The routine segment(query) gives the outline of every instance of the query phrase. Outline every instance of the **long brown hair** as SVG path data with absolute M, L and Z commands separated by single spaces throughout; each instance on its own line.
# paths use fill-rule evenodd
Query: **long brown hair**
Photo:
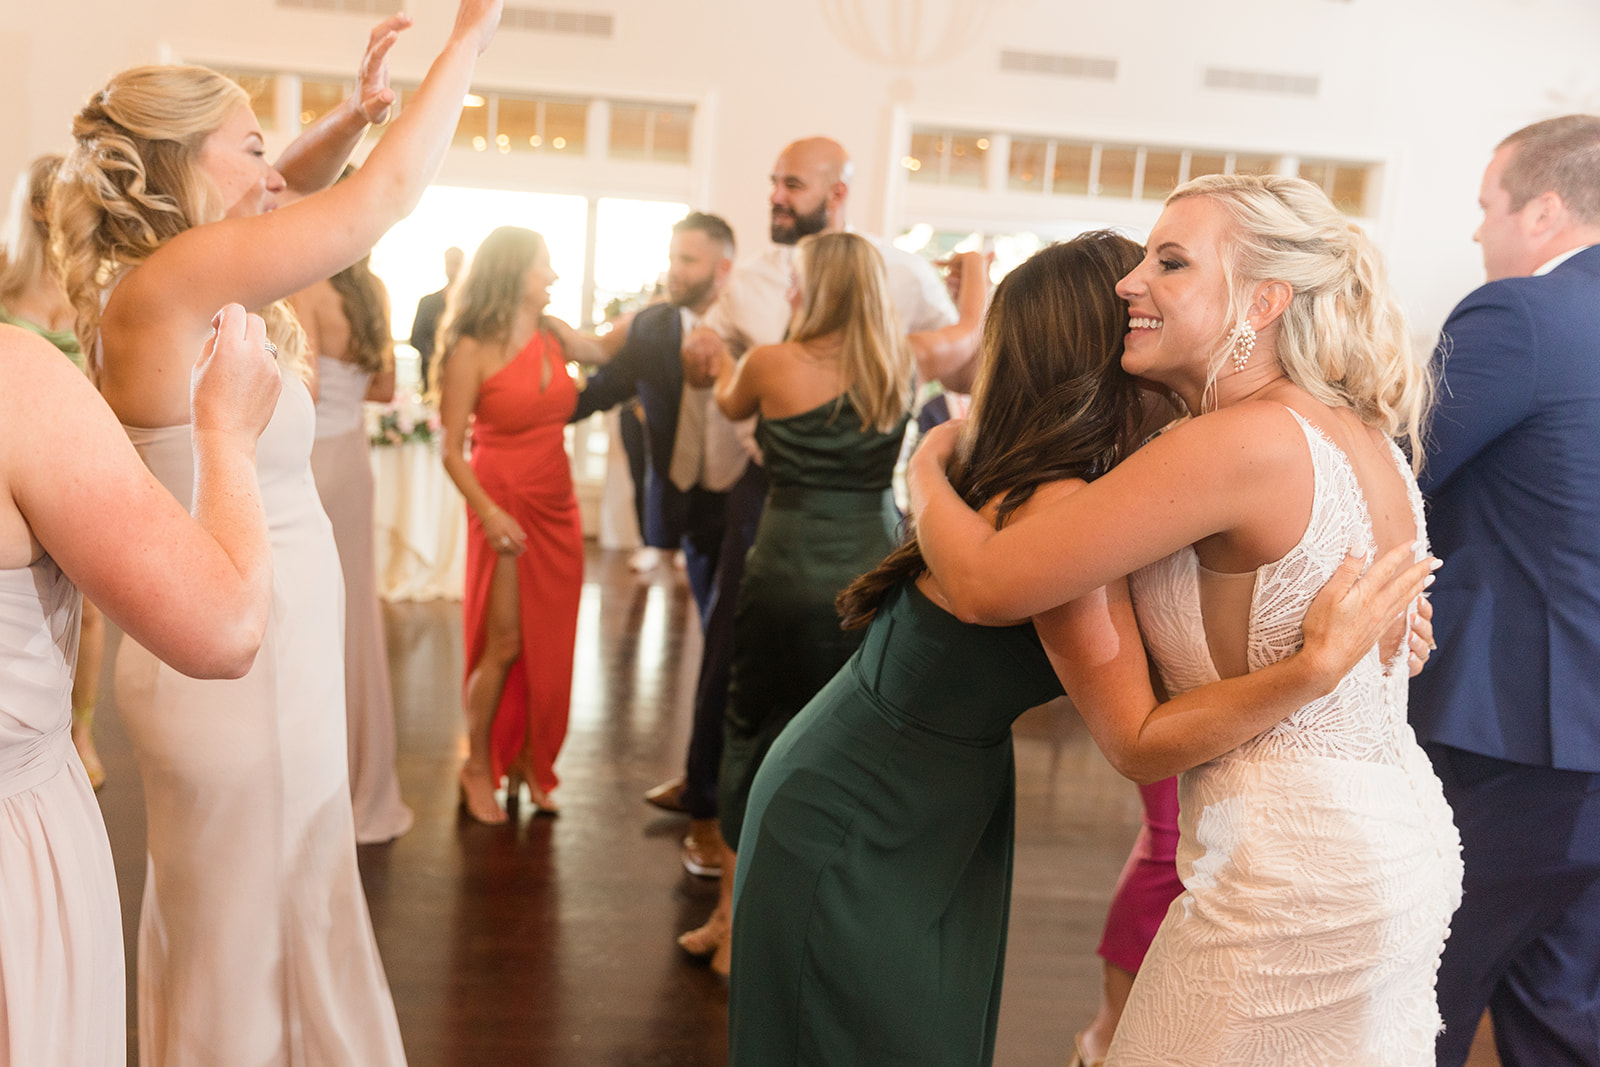
M 1136 243 L 1108 231 L 1095 231 L 1040 251 L 1005 277 L 997 287 L 984 324 L 972 410 L 962 430 L 950 478 L 954 490 L 974 509 L 1000 497 L 998 527 L 1044 483 L 1073 478 L 1091 480 L 1105 473 L 1133 448 L 1142 418 L 1137 383 L 1120 369 L 1128 308 L 1115 292 L 1116 283 L 1140 262 L 1144 252 Z M 914 529 L 905 543 L 840 594 L 836 601 L 845 629 L 867 625 L 890 590 L 927 570 Z
M 832 335 L 840 337 L 840 368 L 850 385 L 845 394 L 862 423 L 863 432 L 871 426 L 886 434 L 899 426 L 909 407 L 912 356 L 888 293 L 886 268 L 875 246 L 857 234 L 841 232 L 809 235 L 797 247 L 797 268 L 800 273 L 802 297 L 788 340 L 801 343 Z
M 465 277 L 448 293 L 446 310 L 439 327 L 436 351 L 440 354 L 431 367 L 434 393 L 442 378 L 444 366 L 459 341 L 464 338 L 480 342 L 508 343 L 514 320 L 522 300 L 527 274 L 541 253 L 548 250 L 541 234 L 521 227 L 503 226 L 491 231 L 474 253 Z M 541 372 L 541 390 L 548 384 L 549 369 L 547 364 Z
M 393 344 L 389 320 L 389 306 L 387 293 L 381 281 L 370 271 L 370 254 L 351 266 L 329 278 L 329 283 L 338 295 L 349 329 L 349 341 L 344 357 L 368 372 L 377 373 L 386 368 L 392 358 Z

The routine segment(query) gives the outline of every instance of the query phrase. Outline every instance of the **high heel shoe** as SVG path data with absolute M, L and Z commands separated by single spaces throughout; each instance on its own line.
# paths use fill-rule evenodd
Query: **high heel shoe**
M 702 926 L 679 935 L 676 943 L 690 956 L 710 959 L 719 973 L 726 974 L 727 947 L 730 942 L 731 924 L 721 908 L 715 910 Z M 716 967 L 719 957 L 723 957 L 724 961 L 721 967 Z
M 503 825 L 507 820 L 507 815 L 494 800 L 492 789 L 487 796 L 487 807 L 474 804 L 468 784 L 468 776 L 464 767 L 458 778 L 459 808 L 473 820 L 484 825 Z
M 508 768 L 506 800 L 508 810 L 520 804 L 524 785 L 525 785 L 536 816 L 546 816 L 553 817 L 559 815 L 561 810 L 559 803 L 548 793 L 539 788 L 525 767 Z
M 1104 1067 L 1104 1057 L 1089 1059 L 1083 1051 L 1082 1042 L 1082 1033 L 1074 1035 L 1073 1044 L 1074 1048 L 1073 1056 L 1066 1067 Z

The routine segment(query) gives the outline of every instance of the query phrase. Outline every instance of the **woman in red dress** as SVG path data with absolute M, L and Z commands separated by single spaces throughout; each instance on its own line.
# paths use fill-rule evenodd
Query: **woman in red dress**
M 444 354 L 435 367 L 445 439 L 443 465 L 469 505 L 467 568 L 464 602 L 465 694 L 469 755 L 460 773 L 461 803 L 472 819 L 494 825 L 507 820 L 493 793 L 503 775 L 509 775 L 508 799 L 519 796 L 518 780 L 527 780 L 536 812 L 556 814 L 554 764 L 567 730 L 577 616 L 583 572 L 582 532 L 563 432 L 576 403 L 576 387 L 566 369 L 563 339 L 571 329 L 543 315 L 555 275 L 544 239 L 530 230 L 504 226 L 486 237 L 450 304 L 437 349 Z

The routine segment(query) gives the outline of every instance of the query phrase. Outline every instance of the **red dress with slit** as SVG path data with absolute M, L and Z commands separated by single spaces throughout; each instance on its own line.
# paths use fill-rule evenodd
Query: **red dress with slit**
M 481 384 L 471 426 L 470 466 L 483 490 L 527 534 L 526 551 L 516 558 L 522 649 L 506 680 L 491 735 L 492 773 L 497 780 L 511 768 L 524 768 L 530 780 L 547 793 L 558 784 L 553 766 L 567 731 L 584 554 L 581 525 L 563 433 L 576 404 L 577 389 L 566 369 L 562 347 L 553 335 L 542 330 L 508 363 Z M 468 677 L 485 650 L 489 591 L 498 556 L 488 543 L 479 519 L 469 509 L 464 614 L 465 667 Z

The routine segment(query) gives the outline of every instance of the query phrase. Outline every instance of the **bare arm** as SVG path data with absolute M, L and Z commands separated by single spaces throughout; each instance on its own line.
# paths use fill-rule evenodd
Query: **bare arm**
M 1100 749 L 1119 772 L 1138 782 L 1153 782 L 1218 757 L 1272 727 L 1303 706 L 1330 693 L 1430 581 L 1435 560 L 1412 563 L 1412 545 L 1391 550 L 1362 577 L 1360 557 L 1349 557 L 1330 579 L 1307 613 L 1302 650 L 1266 668 L 1206 685 L 1158 704 L 1150 686 L 1147 664 L 1125 581 L 1118 581 L 1034 619 L 1052 663 Z
M 477 59 L 492 37 L 500 15 L 500 0 L 461 0 L 454 30 L 421 85 L 359 171 L 350 178 L 269 213 L 199 225 L 175 237 L 130 274 L 113 296 L 155 302 L 164 318 L 174 313 L 202 323 L 226 300 L 260 308 L 330 276 L 357 261 L 393 224 L 411 212 L 442 161 Z
M 1262 560 L 1277 558 L 1297 540 L 1309 511 L 1308 455 L 1303 432 L 1279 404 L 1251 403 L 1208 414 L 1162 435 L 1082 490 L 1054 500 L 996 531 L 953 492 L 943 470 L 956 438 L 953 426 L 936 427 L 912 460 L 909 476 L 913 510 L 924 555 L 959 617 L 969 622 L 996 623 L 1037 615 L 1078 598 L 1176 550 L 1218 533 L 1244 541 L 1265 531 L 1272 535 L 1259 555 Z M 1297 512 L 1297 493 L 1304 498 L 1305 511 Z
M 715 368 L 715 383 L 713 397 L 724 416 L 735 421 L 758 414 L 762 400 L 764 371 L 771 349 L 769 345 L 750 350 L 736 362 L 725 347 L 720 348 Z
M 190 517 L 143 465 L 113 415 L 84 379 L 48 345 L 18 330 L 0 329 L 0 371 L 13 386 L 0 395 L 0 474 L 10 491 L 0 499 L 0 529 L 9 503 L 38 546 L 18 562 L 11 558 L 16 546 L 9 537 L 0 541 L 8 565 L 23 565 L 46 551 L 79 588 L 134 639 L 180 671 L 199 677 L 238 677 L 249 669 L 264 633 L 271 595 L 271 556 L 254 467 L 256 439 L 269 420 L 281 385 L 277 367 L 264 350 L 264 325 L 235 305 L 220 312 L 217 334 L 196 362 L 193 378 L 194 518 Z
M 604 365 L 621 345 L 623 338 L 619 338 L 608 348 L 605 339 L 590 334 L 580 333 L 564 321 L 550 316 L 545 316 L 541 325 L 552 332 L 561 344 L 566 359 L 585 365 Z
M 466 437 L 468 421 L 475 407 L 481 383 L 485 377 L 484 362 L 491 354 L 481 344 L 463 338 L 446 357 L 439 374 L 439 399 L 444 438 L 442 460 L 447 473 L 480 521 L 491 547 L 503 555 L 520 555 L 526 545 L 526 534 L 515 521 L 500 508 L 479 483 L 466 457 Z
M 395 96 L 390 84 L 387 57 L 400 32 L 412 26 L 412 17 L 403 13 L 386 18 L 373 29 L 357 73 L 357 85 L 354 94 L 307 128 L 288 146 L 275 165 L 284 178 L 292 195 L 305 195 L 325 188 L 333 182 L 370 125 L 383 123 L 388 118 Z
M 957 323 L 934 330 L 914 332 L 908 335 L 920 380 L 938 381 L 949 389 L 960 392 L 970 392 L 975 375 L 977 353 L 988 296 L 987 256 L 977 252 L 965 252 L 956 256 L 952 269 L 959 274 L 957 309 L 959 316 Z

